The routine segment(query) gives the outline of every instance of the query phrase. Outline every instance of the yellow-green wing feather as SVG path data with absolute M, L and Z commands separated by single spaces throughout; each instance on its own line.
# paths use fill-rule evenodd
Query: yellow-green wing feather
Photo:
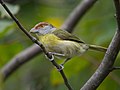
M 64 30 L 58 29 L 52 32 L 54 34 L 58 37 L 63 40 L 68 40 L 77 42 L 82 43 L 84 43 L 84 41 L 83 41 L 74 35 L 73 35 L 66 31 Z

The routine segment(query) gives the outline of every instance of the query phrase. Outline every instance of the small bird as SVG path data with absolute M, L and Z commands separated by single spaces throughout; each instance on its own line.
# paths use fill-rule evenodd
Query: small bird
M 73 57 L 76 56 L 82 55 L 84 53 L 89 49 L 105 52 L 106 52 L 107 48 L 100 46 L 86 44 L 85 42 L 74 35 L 73 35 L 65 30 L 59 29 L 55 27 L 51 24 L 46 22 L 41 22 L 37 24 L 30 30 L 30 33 L 36 34 L 38 39 L 39 39 L 39 40 L 43 45 L 47 51 L 48 52 L 49 52 L 56 56 L 60 57 L 64 57 L 67 59 L 61 64 L 63 65 L 69 60 Z

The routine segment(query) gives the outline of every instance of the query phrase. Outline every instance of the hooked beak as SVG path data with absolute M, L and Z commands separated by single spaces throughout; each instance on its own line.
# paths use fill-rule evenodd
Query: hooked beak
M 38 33 L 38 30 L 37 30 L 33 28 L 28 32 L 33 33 Z

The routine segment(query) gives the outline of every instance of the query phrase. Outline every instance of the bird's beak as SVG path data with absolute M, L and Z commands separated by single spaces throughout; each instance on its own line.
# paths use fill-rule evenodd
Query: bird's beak
M 39 33 L 37 32 L 39 31 L 34 28 L 33 28 L 28 32 L 33 33 Z

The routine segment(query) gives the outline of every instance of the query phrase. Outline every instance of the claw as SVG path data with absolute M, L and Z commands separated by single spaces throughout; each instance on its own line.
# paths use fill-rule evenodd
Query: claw
M 51 59 L 47 57 L 47 55 L 44 56 L 51 62 L 54 60 L 54 55 L 51 54 L 52 58 Z
M 63 71 L 64 66 L 60 64 L 60 68 L 58 69 L 59 73 L 62 69 Z

